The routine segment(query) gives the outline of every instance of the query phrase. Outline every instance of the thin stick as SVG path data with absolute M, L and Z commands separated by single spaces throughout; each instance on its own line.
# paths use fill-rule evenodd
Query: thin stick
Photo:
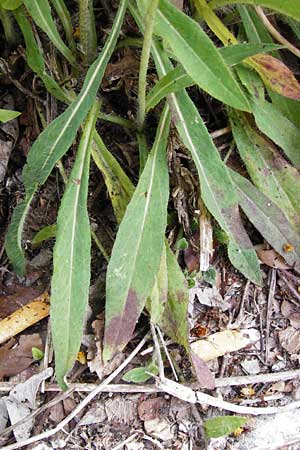
M 106 379 L 84 398 L 82 402 L 78 404 L 74 410 L 54 428 L 25 440 L 3 447 L 2 446 L 2 450 L 14 450 L 25 446 L 43 439 L 47 439 L 63 429 L 73 418 L 93 400 L 95 396 L 102 392 L 104 387 L 108 385 L 129 363 L 140 350 L 144 345 L 148 338 L 148 333 L 141 341 L 133 351 L 115 371 L 106 378 Z
M 170 355 L 166 344 L 164 340 L 163 336 L 159 327 L 157 325 L 156 328 L 159 336 L 166 355 L 173 373 L 174 377 L 176 381 L 179 381 L 175 368 Z
M 157 386 L 164 392 L 189 403 L 195 404 L 198 403 L 204 405 L 212 406 L 217 408 L 222 409 L 240 414 L 261 415 L 265 414 L 269 415 L 296 409 L 300 407 L 300 401 L 293 402 L 283 407 L 246 407 L 230 403 L 201 392 L 192 390 L 191 388 L 185 387 L 174 381 L 169 379 L 159 379 L 155 376 Z
M 297 48 L 280 34 L 276 28 L 274 27 L 266 16 L 262 8 L 258 6 L 256 7 L 255 8 L 256 12 L 262 21 L 266 28 L 274 38 L 276 40 L 281 44 L 287 47 L 293 54 L 299 58 L 300 58 L 300 50 Z
M 126 444 L 132 441 L 135 437 L 139 436 L 140 433 L 136 432 L 130 436 L 126 439 L 118 444 L 109 450 L 118 450 L 124 448 L 125 444 Z
M 149 4 L 149 6 L 145 16 L 145 27 L 143 44 L 140 65 L 139 77 L 138 90 L 138 106 L 137 121 L 139 129 L 142 130 L 144 124 L 146 109 L 146 81 L 148 65 L 149 60 L 152 41 L 152 37 L 154 25 L 156 11 L 158 6 L 159 0 L 152 0 Z
M 156 332 L 155 327 L 153 323 L 150 324 L 155 350 L 156 356 L 157 357 L 158 367 L 160 377 L 164 377 L 164 368 L 163 361 L 161 355 L 160 348 Z
M 270 320 L 273 303 L 274 296 L 276 287 L 276 270 L 277 269 L 273 268 L 271 274 L 271 278 L 269 292 L 267 304 L 266 324 L 265 345 L 265 362 L 268 363 L 269 355 L 269 340 L 270 324 Z

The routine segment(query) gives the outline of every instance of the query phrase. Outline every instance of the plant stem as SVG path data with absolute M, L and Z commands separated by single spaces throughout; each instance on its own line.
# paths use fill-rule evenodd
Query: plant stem
M 13 25 L 12 15 L 11 15 L 10 11 L 6 10 L 0 6 L 0 19 L 2 23 L 6 40 L 9 46 L 12 47 L 17 43 L 17 35 Z
M 79 8 L 80 35 L 80 42 L 83 55 L 84 64 L 88 65 L 93 62 L 96 56 L 97 50 L 97 37 L 93 5 L 93 0 L 78 0 Z
M 267 30 L 268 30 L 275 40 L 276 40 L 281 44 L 285 45 L 293 54 L 299 58 L 300 58 L 300 50 L 294 46 L 294 45 L 281 35 L 278 31 L 272 24 L 267 17 L 261 7 L 257 6 L 258 7 L 255 7 L 256 12 L 262 21 Z
M 146 79 L 151 46 L 152 42 L 152 37 L 154 25 L 155 15 L 158 6 L 159 0 L 153 0 L 149 2 L 149 6 L 147 11 L 145 15 L 145 28 L 143 44 L 140 65 L 139 77 L 138 94 L 138 105 L 137 121 L 139 129 L 142 130 L 144 124 L 146 108 Z

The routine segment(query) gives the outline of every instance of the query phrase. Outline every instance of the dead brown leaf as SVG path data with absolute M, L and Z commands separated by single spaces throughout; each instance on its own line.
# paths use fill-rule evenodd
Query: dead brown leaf
M 282 347 L 289 353 L 293 355 L 294 354 L 298 354 L 300 351 L 300 330 L 297 330 L 291 326 L 290 326 L 286 328 L 286 329 L 279 332 L 279 340 Z
M 144 421 L 149 420 L 155 419 L 157 417 L 162 414 L 166 414 L 167 411 L 169 406 L 167 401 L 161 397 L 157 397 L 155 398 L 151 398 L 146 400 L 139 403 L 138 408 L 138 413 L 140 420 Z
M 30 287 L 26 287 L 18 285 L 16 285 L 14 289 L 14 293 L 9 295 L 4 295 L 0 296 L 0 320 L 8 316 L 14 312 L 21 307 L 25 306 L 27 304 L 31 301 L 39 296 L 41 292 L 36 289 Z
M 281 305 L 281 312 L 284 317 L 290 320 L 291 326 L 297 329 L 300 329 L 300 306 L 299 304 L 299 308 L 289 302 L 285 300 L 284 300 Z
M 258 250 L 256 251 L 258 256 L 262 263 L 270 267 L 279 269 L 284 270 L 291 269 L 291 267 L 285 263 L 284 259 L 274 250 L 272 249 L 270 250 Z
M 24 335 L 20 336 L 19 342 L 17 346 L 15 346 L 17 340 L 12 339 L 0 348 L 0 378 L 12 376 L 17 374 L 21 372 L 28 367 L 34 362 L 32 355 L 32 347 L 36 347 L 43 351 L 43 346 L 42 341 L 40 335 L 36 333 L 31 335 Z

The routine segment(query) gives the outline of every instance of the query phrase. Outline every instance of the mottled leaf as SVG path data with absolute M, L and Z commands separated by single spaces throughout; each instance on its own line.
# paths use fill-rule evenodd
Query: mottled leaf
M 250 107 L 244 94 L 231 71 L 225 63 L 214 44 L 196 22 L 180 11 L 166 0 L 160 0 L 159 8 L 156 15 L 155 33 L 165 39 L 177 59 L 181 63 L 188 75 L 204 90 L 214 97 L 238 109 L 249 111 Z M 138 3 L 144 11 L 150 0 L 139 0 Z
M 292 224 L 296 229 L 300 229 L 300 205 L 298 199 L 300 195 L 300 177 L 296 169 L 289 164 L 280 154 L 274 145 L 257 131 L 250 123 L 246 117 L 241 114 L 231 111 L 230 116 L 233 134 L 239 153 L 245 164 L 248 172 L 254 184 L 278 206 L 287 216 Z
M 127 5 L 127 0 L 121 0 L 118 12 L 108 38 L 99 56 L 89 69 L 80 93 L 74 102 L 41 133 L 33 145 L 30 151 L 27 159 L 27 163 L 23 171 L 23 180 L 25 185 L 26 193 L 25 199 L 15 208 L 10 226 L 6 238 L 6 252 L 17 273 L 24 274 L 25 270 L 25 260 L 22 248 L 22 233 L 25 220 L 33 197 L 38 186 L 45 182 L 58 160 L 65 154 L 75 138 L 78 129 L 80 125 L 85 118 L 96 96 L 107 64 L 115 47 Z
M 299 20 L 300 18 L 300 0 L 267 0 L 212 0 L 208 5 L 213 9 L 229 4 L 244 3 L 253 5 L 257 5 L 264 6 L 268 8 L 273 9 L 281 13 L 295 18 Z
M 106 310 L 103 358 L 108 361 L 117 351 L 121 351 L 130 339 L 137 321 L 152 290 L 159 267 L 164 241 L 164 236 L 167 220 L 167 206 L 169 190 L 166 156 L 166 148 L 170 122 L 170 113 L 166 106 L 160 120 L 154 144 L 131 201 L 128 206 L 118 231 L 107 272 L 106 295 Z
M 216 438 L 227 435 L 232 433 L 239 428 L 243 426 L 247 422 L 247 418 L 239 416 L 218 416 L 220 417 L 215 417 L 204 421 L 204 428 L 207 438 Z
M 264 82 L 270 89 L 283 96 L 293 99 L 300 99 L 300 85 L 296 79 L 293 73 L 283 62 L 276 58 L 270 55 L 266 54 L 260 54 L 251 57 L 251 65 L 260 75 Z
M 163 246 L 160 264 L 158 272 L 155 278 L 155 282 L 148 302 L 150 306 L 147 308 L 150 314 L 151 322 L 157 324 L 161 322 L 164 312 L 165 305 L 168 297 L 168 277 L 167 266 L 166 251 L 165 246 Z
M 282 255 L 287 263 L 298 270 L 300 270 L 300 235 L 293 230 L 288 219 L 282 210 L 265 195 L 257 189 L 246 179 L 234 171 L 230 171 L 231 176 L 238 190 L 238 194 L 240 199 L 240 205 L 249 219 L 270 245 L 281 255 Z

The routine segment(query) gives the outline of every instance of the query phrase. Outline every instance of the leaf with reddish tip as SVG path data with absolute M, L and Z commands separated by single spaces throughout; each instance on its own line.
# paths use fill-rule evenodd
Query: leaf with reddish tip
M 167 220 L 167 206 L 169 193 L 168 178 L 168 171 L 166 157 L 166 148 L 170 122 L 170 113 L 166 106 L 160 120 L 154 144 L 131 201 L 127 208 L 116 238 L 107 272 L 106 296 L 106 308 L 103 359 L 107 361 L 118 351 L 122 350 L 131 338 L 136 323 L 145 305 L 147 298 L 151 293 L 160 264 L 161 256 L 164 243 L 164 236 Z
M 300 84 L 299 84 L 291 70 L 281 61 L 268 54 L 259 54 L 248 59 L 247 62 L 258 72 L 265 83 L 270 89 L 279 94 L 283 96 L 296 100 L 300 99 Z

